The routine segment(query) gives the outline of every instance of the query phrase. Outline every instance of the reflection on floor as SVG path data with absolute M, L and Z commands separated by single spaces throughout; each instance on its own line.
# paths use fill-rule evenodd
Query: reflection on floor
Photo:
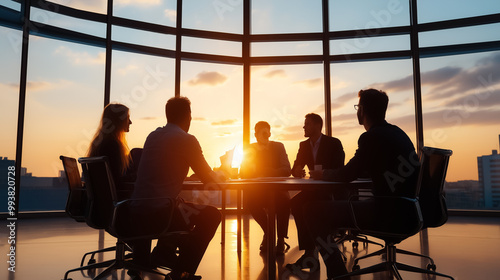
M 114 245 L 115 240 L 110 236 L 90 228 L 83 223 L 78 223 L 68 218 L 43 218 L 17 220 L 15 274 L 8 271 L 9 233 L 5 225 L 0 232 L 0 252 L 4 270 L 0 272 L 0 279 L 18 280 L 33 279 L 62 279 L 66 270 L 77 267 L 83 254 L 88 251 Z M 478 218 L 450 217 L 447 224 L 437 229 L 429 229 L 428 234 L 428 248 L 437 265 L 437 271 L 451 275 L 457 280 L 489 280 L 500 279 L 500 218 Z M 258 253 L 263 232 L 253 219 L 243 216 L 243 251 L 237 254 L 236 220 L 232 215 L 226 220 L 226 233 L 225 242 L 221 243 L 221 227 L 212 241 L 198 270 L 198 274 L 209 280 L 254 280 L 267 279 L 266 275 L 265 258 Z M 292 279 L 326 279 L 326 268 L 322 265 L 319 273 L 311 274 L 305 272 L 295 275 L 284 269 L 284 265 L 295 261 L 301 254 L 297 246 L 295 225 L 291 217 L 288 243 L 292 246 L 284 257 L 277 259 L 278 275 L 279 280 Z M 350 268 L 355 257 L 364 255 L 378 249 L 377 245 L 359 246 L 359 250 L 354 250 L 349 242 L 345 242 L 344 250 Z M 420 253 L 421 244 L 419 235 L 402 242 L 398 247 Z M 413 265 L 425 267 L 426 263 L 415 257 L 399 257 L 399 261 Z M 422 276 L 417 274 L 402 272 L 403 279 L 442 279 Z M 390 279 L 389 275 L 380 273 L 376 275 L 368 275 L 357 279 Z M 131 279 L 124 271 L 119 271 L 107 279 Z M 75 272 L 69 276 L 73 279 L 89 279 L 86 273 Z M 375 263 L 381 259 L 377 258 L 360 262 L 361 267 Z M 161 277 L 146 275 L 145 279 L 162 279 Z M 111 258 L 112 254 L 108 253 L 98 258 Z

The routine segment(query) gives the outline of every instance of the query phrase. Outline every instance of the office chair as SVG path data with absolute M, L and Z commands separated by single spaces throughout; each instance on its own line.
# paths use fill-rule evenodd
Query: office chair
M 359 246 L 359 242 L 363 244 L 363 248 L 367 248 L 368 244 L 372 244 L 384 247 L 382 244 L 368 239 L 367 235 L 362 234 L 355 229 L 345 228 L 341 228 L 337 233 L 332 234 L 333 240 L 336 244 L 341 244 L 345 250 L 346 249 L 345 242 L 349 241 L 352 245 L 353 250 L 358 250 Z M 372 188 L 361 188 L 354 191 L 350 191 L 348 195 L 349 197 L 353 196 L 357 196 L 361 193 L 365 193 L 368 195 L 372 196 Z M 347 261 L 347 257 L 343 251 L 341 251 L 344 261 Z
M 67 179 L 69 192 L 68 193 L 68 197 L 66 203 L 65 212 L 77 222 L 85 222 L 85 216 L 88 198 L 86 190 L 80 176 L 77 162 L 75 158 L 63 156 L 61 154 L 60 158 L 62 162 L 65 174 Z M 113 260 L 103 262 L 98 265 L 94 256 L 98 253 L 110 252 L 116 250 L 116 246 L 106 248 L 85 253 L 82 258 L 80 266 L 83 267 L 88 256 L 90 256 L 87 265 L 94 264 L 93 268 L 107 267 Z
M 393 204 L 393 209 L 397 209 L 395 216 L 388 213 L 382 216 L 379 222 L 397 226 L 397 228 L 392 227 L 391 231 L 385 231 L 381 229 L 373 229 L 365 228 L 357 222 L 355 205 L 350 198 L 351 209 L 357 228 L 360 232 L 384 240 L 385 248 L 355 260 L 351 273 L 333 278 L 338 279 L 352 276 L 385 271 L 390 271 L 398 280 L 402 279 L 399 270 L 435 275 L 452 279 L 453 277 L 435 271 L 436 267 L 433 261 L 430 257 L 396 248 L 400 242 L 428 227 L 437 227 L 443 225 L 447 219 L 447 212 L 443 190 L 448 164 L 452 151 L 428 147 L 424 147 L 421 152 L 420 159 L 420 168 L 415 198 L 403 197 L 383 197 L 377 196 L 368 198 L 384 205 Z M 423 257 L 431 261 L 425 269 L 397 262 L 396 257 L 397 253 Z M 360 269 L 358 264 L 359 260 L 386 253 L 386 261 L 366 268 Z
M 173 210 L 176 205 L 172 198 L 161 198 L 118 201 L 116 190 L 107 159 L 107 157 L 89 157 L 78 159 L 81 164 L 86 186 L 89 205 L 85 220 L 90 227 L 98 229 L 105 229 L 108 233 L 117 238 L 115 259 L 110 263 L 108 267 L 92 279 L 102 279 L 118 269 L 125 269 L 133 279 L 141 279 L 137 272 L 142 271 L 161 275 L 168 279 L 166 274 L 147 266 L 142 266 L 126 258 L 125 251 L 127 243 L 135 240 L 152 239 L 178 233 L 167 233 Z M 67 280 L 70 272 L 87 269 L 93 265 L 91 265 L 67 271 L 63 279 Z M 153 224 L 150 219 L 154 217 L 163 217 L 159 219 L 155 219 Z M 130 211 L 130 207 L 134 207 L 137 211 Z

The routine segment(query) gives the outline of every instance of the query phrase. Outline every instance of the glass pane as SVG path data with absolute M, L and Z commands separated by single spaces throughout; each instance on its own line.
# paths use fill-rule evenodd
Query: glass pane
M 45 10 L 40 9 L 36 8 L 31 8 L 30 19 L 36 23 L 33 23 L 35 27 L 39 25 L 50 25 L 56 27 L 63 28 L 68 30 L 75 31 L 104 38 L 106 34 L 106 28 L 105 24 L 97 22 L 89 21 L 71 17 L 66 16 Z
M 51 2 L 70 7 L 82 10 L 104 14 L 108 13 L 107 12 L 107 0 L 94 0 L 90 1 L 72 0 L 51 0 Z M 51 9 L 52 11 L 57 12 L 57 10 L 55 9 Z
M 182 37 L 182 50 L 188 52 L 192 52 L 205 54 L 209 54 L 230 56 L 241 57 L 242 53 L 242 43 L 238 42 L 218 40 L 201 39 L 189 37 Z
M 20 11 L 21 7 L 21 4 L 13 1 L 11 0 L 0 0 L 0 6 L 2 6 L 18 11 Z
M 169 35 L 157 33 L 128 28 L 116 26 L 112 26 L 112 37 L 114 41 L 118 41 L 122 42 L 135 44 L 166 49 L 175 50 L 175 44 L 176 40 L 174 35 Z
M 411 60 L 391 60 L 387 61 L 365 62 L 331 64 L 332 112 L 333 135 L 337 137 L 342 141 L 346 155 L 346 162 L 353 156 L 357 148 L 357 142 L 360 135 L 365 131 L 364 127 L 358 124 L 357 116 L 353 105 L 358 104 L 358 93 L 360 89 L 375 88 L 385 91 L 389 97 L 389 103 L 386 115 L 386 119 L 388 122 L 398 126 L 407 133 L 416 148 L 415 112 L 412 76 L 412 65 Z
M 0 27 L 0 47 L 3 51 L 0 54 L 0 61 L 3 61 L 0 65 L 0 92 L 1 96 L 0 109 L 0 132 L 0 191 L 0 199 L 3 203 L 0 204 L 0 212 L 7 212 L 8 208 L 7 201 L 8 187 L 15 183 L 14 176 L 9 174 L 9 167 L 15 166 L 16 149 L 18 108 L 19 98 L 19 83 L 21 58 L 20 45 L 22 38 L 22 33 L 16 30 Z M 15 191 L 19 190 L 18 184 L 14 184 Z
M 270 43 L 266 42 L 256 43 L 252 43 L 251 50 L 252 56 L 274 56 L 297 55 L 317 55 L 322 54 L 322 42 L 316 41 L 306 41 L 302 42 L 276 42 Z
M 441 0 L 439 1 L 417 1 L 418 7 L 418 19 L 419 23 L 423 23 L 447 20 L 476 16 L 498 13 L 500 12 L 500 1 L 494 0 L 478 0 L 474 1 L 466 0 Z
M 183 62 L 182 67 L 182 72 L 181 95 L 186 96 L 191 100 L 192 106 L 192 114 L 193 120 L 189 132 L 197 137 L 201 145 L 206 159 L 210 166 L 215 167 L 220 167 L 220 158 L 225 152 L 237 146 L 242 144 L 243 108 L 243 79 L 241 66 L 188 62 Z
M 323 66 L 320 64 L 304 65 L 257 66 L 252 67 L 251 102 L 251 143 L 256 142 L 253 128 L 258 121 L 267 121 L 271 126 L 271 140 L 282 142 L 285 146 L 290 161 L 292 165 L 296 157 L 299 146 L 299 142 L 305 140 L 303 128 L 305 115 L 309 113 L 317 113 L 325 120 L 324 107 Z
M 78 158 L 85 155 L 102 113 L 103 104 L 104 72 L 104 50 L 102 49 L 32 36 L 30 37 L 28 73 L 28 86 L 27 90 L 22 163 L 26 173 L 21 180 L 21 203 L 20 207 L 21 211 L 44 210 L 64 210 L 67 192 L 67 185 L 65 179 L 61 177 L 62 166 L 59 156 L 64 155 Z
M 322 32 L 322 5 L 320 0 L 275 0 L 271 1 L 265 0 L 253 0 L 251 4 L 252 12 L 252 33 L 257 34 L 290 33 Z
M 406 26 L 410 24 L 409 15 L 409 1 L 403 1 L 395 0 L 383 1 L 361 0 L 356 1 L 344 0 L 330 0 L 329 3 L 330 31 L 354 30 L 363 29 L 375 30 L 385 27 Z
M 485 183 L 479 182 L 478 167 L 478 161 L 496 153 L 492 150 L 498 151 L 499 147 L 498 115 L 500 117 L 500 78 L 498 74 L 500 70 L 500 52 L 484 53 L 423 59 L 421 65 L 422 72 L 424 127 L 424 145 L 454 150 L 450 161 L 446 181 L 446 191 L 448 208 L 457 209 L 500 209 L 500 187 L 496 171 L 492 168 L 489 185 L 485 174 Z
M 243 32 L 243 0 L 217 0 L 213 1 L 197 0 L 192 0 L 188 1 L 183 1 L 183 20 L 182 27 L 185 28 L 223 32 L 242 34 Z
M 130 127 L 130 131 L 127 135 L 127 141 L 130 149 L 138 147 L 142 148 L 149 133 L 157 128 L 166 124 L 165 109 L 166 100 L 174 96 L 174 60 L 166 58 L 136 54 L 125 52 L 113 51 L 110 101 L 124 104 L 130 108 L 130 116 L 132 123 Z
M 378 52 L 389 51 L 410 50 L 410 39 L 409 35 L 402 35 L 398 36 L 369 37 L 350 39 L 336 40 L 332 40 L 330 44 L 330 51 L 332 55 L 340 55 L 358 53 L 363 53 Z
M 119 17 L 147 22 L 169 26 L 176 27 L 177 7 L 177 1 L 128 1 L 114 1 L 113 5 L 113 15 Z
M 221 167 L 221 157 L 231 150 L 237 151 L 233 157 L 232 167 L 237 168 L 241 162 L 243 130 L 243 82 L 242 67 L 233 65 L 190 62 L 182 62 L 181 89 L 181 95 L 187 97 L 191 100 L 192 120 L 189 132 L 197 138 L 202 148 L 205 159 L 212 168 Z M 203 201 L 208 199 L 210 204 L 220 206 L 221 198 L 220 193 L 207 192 L 203 193 L 192 192 L 191 195 Z M 229 207 L 233 207 L 237 204 L 233 193 L 227 202 Z
M 419 43 L 421 47 L 436 46 L 447 45 L 462 44 L 500 40 L 500 34 L 498 31 L 500 28 L 500 22 L 495 24 L 492 24 L 470 27 L 450 29 L 427 32 L 421 32 L 419 35 Z

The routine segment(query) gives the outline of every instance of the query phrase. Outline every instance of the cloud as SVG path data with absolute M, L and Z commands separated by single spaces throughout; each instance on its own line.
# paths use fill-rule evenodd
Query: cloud
M 49 89 L 54 88 L 55 85 L 48 82 L 42 81 L 28 81 L 26 85 L 27 89 L 27 91 L 31 92 L 48 90 Z M 15 86 L 18 87 L 18 85 Z
M 321 78 L 316 78 L 314 79 L 308 79 L 295 82 L 295 84 L 302 84 L 306 86 L 311 88 L 321 86 L 323 85 L 323 79 Z
M 217 72 L 213 71 L 210 72 L 204 71 L 200 73 L 195 77 L 195 78 L 187 82 L 189 83 L 189 84 L 194 86 L 206 84 L 207 85 L 213 86 L 224 83 L 227 79 L 227 77 Z
M 176 22 L 177 16 L 176 10 L 165 9 L 164 12 L 165 17 L 169 19 L 172 22 Z
M 233 125 L 239 121 L 236 119 L 231 119 L 229 120 L 224 120 L 210 123 L 212 124 L 210 125 L 217 126 L 228 126 Z
M 161 4 L 161 0 L 115 0 L 115 4 L 126 5 L 147 6 L 150 6 L 157 5 Z
M 158 117 L 143 117 L 141 118 L 138 119 L 140 120 L 148 121 L 153 120 L 157 120 L 161 118 Z
M 227 137 L 232 135 L 234 133 L 228 132 L 221 132 L 217 134 L 216 137 Z
M 395 92 L 400 91 L 409 90 L 413 88 L 413 76 L 408 76 L 406 77 L 401 79 L 388 82 L 384 83 L 380 83 L 372 84 L 367 88 L 372 88 L 379 89 L 383 90 L 389 93 L 391 92 Z M 422 80 L 424 80 L 423 75 L 422 76 Z M 355 96 L 357 97 L 357 93 Z
M 122 76 L 124 76 L 138 69 L 139 67 L 135 64 L 130 64 L 126 66 L 121 68 L 117 69 L 117 72 Z
M 290 126 L 284 128 L 282 133 L 275 133 L 273 134 L 275 138 L 276 139 L 280 141 L 295 141 L 304 140 L 304 132 L 302 126 Z
M 208 119 L 201 117 L 194 117 L 193 116 L 192 121 L 205 121 Z
M 273 70 L 268 72 L 263 76 L 267 78 L 282 77 L 286 77 L 286 74 L 284 70 L 280 69 L 276 70 Z
M 71 62 L 72 63 L 76 65 L 104 65 L 105 63 L 105 52 L 100 52 L 96 54 L 98 55 L 92 55 L 86 52 L 75 52 L 68 48 L 64 46 L 59 46 L 54 52 L 55 54 L 64 56 L 68 58 Z
M 465 111 L 490 109 L 496 106 L 500 106 L 500 90 L 491 91 L 487 90 L 482 91 L 478 91 L 474 93 L 465 96 L 461 96 L 454 98 L 448 98 L 444 104 L 445 107 L 451 108 L 455 108 L 460 109 Z

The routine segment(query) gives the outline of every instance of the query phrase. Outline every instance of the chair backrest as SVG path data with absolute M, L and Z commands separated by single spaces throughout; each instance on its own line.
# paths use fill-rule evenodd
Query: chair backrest
M 419 195 L 418 197 L 424 223 L 423 228 L 432 227 L 437 227 L 443 225 L 447 220 L 448 216 L 446 203 L 444 193 L 444 186 L 449 160 L 449 159 L 453 151 L 449 150 L 427 147 L 423 147 L 420 158 L 421 163 L 418 183 L 419 191 Z
M 100 157 L 93 157 L 79 158 L 78 160 L 82 166 L 83 175 L 89 203 L 88 202 L 86 217 L 86 223 L 93 228 L 102 229 L 108 229 L 111 225 L 114 210 L 114 206 L 117 201 L 116 191 L 113 179 L 106 156 L 102 156 Z
M 80 175 L 77 162 L 75 158 L 63 156 L 61 154 L 60 158 L 62 162 L 69 189 L 67 201 L 65 210 L 68 215 L 76 220 L 80 222 L 84 222 L 85 212 L 86 211 L 87 199 L 86 191 L 83 186 Z

